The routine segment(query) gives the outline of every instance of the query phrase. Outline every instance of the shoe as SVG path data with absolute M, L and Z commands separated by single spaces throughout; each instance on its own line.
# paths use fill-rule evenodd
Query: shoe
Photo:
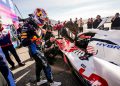
M 50 86 L 61 86 L 61 82 L 55 82 L 55 81 L 52 83 L 50 83 Z
M 37 84 L 38 86 L 43 84 L 47 82 L 47 80 L 40 80 L 40 82 L 37 82 Z
M 25 64 L 23 63 L 19 63 L 19 66 L 25 66 Z

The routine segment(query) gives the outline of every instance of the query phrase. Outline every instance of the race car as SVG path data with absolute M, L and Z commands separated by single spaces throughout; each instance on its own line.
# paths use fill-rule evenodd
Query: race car
M 112 30 L 106 31 L 95 29 L 97 30 L 93 30 L 87 31 L 83 33 L 78 34 L 77 37 L 78 39 L 74 42 L 70 42 L 70 40 L 65 38 L 62 39 L 57 42 L 60 49 L 64 54 L 64 58 L 66 63 L 70 65 L 71 68 L 83 83 L 84 86 L 120 86 L 120 49 L 120 36 L 119 38 L 120 31 L 118 30 Z

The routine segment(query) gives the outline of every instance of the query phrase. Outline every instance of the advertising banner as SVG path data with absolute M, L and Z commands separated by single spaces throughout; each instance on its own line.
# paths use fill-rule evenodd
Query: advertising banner
M 15 22 L 18 22 L 18 18 L 16 14 L 15 15 L 15 10 L 14 6 L 12 2 L 12 0 L 0 0 L 0 16 L 3 24 L 7 25 L 10 24 L 15 24 L 15 27 L 17 23 Z
M 4 27 L 4 33 L 5 31 L 8 32 L 9 31 L 10 32 L 13 43 L 15 46 L 16 48 L 17 42 L 16 43 L 17 36 L 16 30 L 18 27 L 18 23 L 19 25 L 18 18 L 18 17 L 15 13 L 15 8 L 13 2 L 12 4 L 12 0 L 0 0 L 0 20 L 2 24 L 3 29 Z

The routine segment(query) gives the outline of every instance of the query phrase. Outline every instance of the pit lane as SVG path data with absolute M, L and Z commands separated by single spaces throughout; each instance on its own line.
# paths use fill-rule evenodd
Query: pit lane
M 36 86 L 35 82 L 34 84 L 35 76 L 35 64 L 34 60 L 31 60 L 28 53 L 28 49 L 26 48 L 19 48 L 21 49 L 17 49 L 17 52 L 20 57 L 22 61 L 24 61 L 26 65 L 23 67 L 19 67 L 14 70 L 12 70 L 12 71 L 14 75 L 15 81 L 17 86 Z M 63 60 L 61 56 L 56 56 L 56 60 L 57 59 L 54 65 L 50 66 L 52 67 L 53 75 L 55 81 L 59 81 L 63 83 L 62 84 L 61 86 L 81 86 L 78 79 L 72 74 L 69 68 L 63 61 Z M 41 73 L 43 79 L 45 79 L 45 77 L 42 71 L 42 75 Z M 46 84 L 42 84 L 44 85 L 40 85 L 43 86 L 49 86 Z

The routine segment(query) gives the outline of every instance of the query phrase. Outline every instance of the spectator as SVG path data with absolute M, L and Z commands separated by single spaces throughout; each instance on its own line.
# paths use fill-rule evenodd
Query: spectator
M 74 24 L 71 18 L 70 17 L 70 21 L 67 22 L 65 26 L 69 28 L 71 28 Z
M 79 32 L 83 32 L 83 28 L 84 22 L 83 23 L 82 18 L 80 18 L 78 22 L 78 24 Z
M 0 45 L 2 49 L 3 53 L 4 53 L 7 60 L 14 70 L 15 66 L 14 62 L 11 60 L 11 59 L 9 55 L 9 51 L 12 53 L 19 65 L 19 66 L 23 66 L 26 64 L 22 63 L 21 62 L 21 61 L 18 55 L 17 54 L 15 49 L 11 41 L 10 34 L 10 32 L 7 33 L 7 34 L 3 32 L 4 27 L 3 29 L 2 24 L 1 22 L 0 25 Z
M 62 27 L 62 25 L 59 20 L 58 23 L 56 27 L 56 28 L 58 31 L 58 38 L 60 38 L 60 31 Z
M 120 20 L 119 13 L 116 13 L 114 17 L 112 18 L 111 23 L 112 21 L 111 28 L 111 29 L 120 28 Z
M 57 30 L 56 29 L 57 24 L 56 23 L 53 27 L 53 30 Z
M 20 42 L 21 42 L 21 36 L 22 26 L 23 25 L 19 24 L 19 28 L 17 30 L 17 35 Z
M 77 24 L 78 20 L 77 17 L 74 22 L 74 27 L 76 30 L 77 32 L 78 30 L 78 22 Z
M 78 20 L 77 18 L 76 18 L 74 23 L 77 24 Z
M 88 29 L 92 29 L 93 25 L 93 19 L 91 18 L 89 18 L 87 23 L 87 27 Z
M 63 23 L 63 28 L 67 22 L 65 20 Z
M 93 23 L 93 28 L 96 29 L 101 22 L 102 20 L 100 15 L 97 15 L 96 19 Z
M 68 29 L 72 28 L 72 27 L 74 24 L 71 18 L 70 17 L 70 21 L 66 22 L 65 27 L 70 28 Z
M 93 22 L 93 18 L 91 18 L 91 22 Z
M 70 18 L 70 22 L 73 22 L 72 19 L 73 18 Z
M 77 29 L 76 31 L 74 24 L 75 25 L 70 17 L 70 21 L 67 22 L 64 26 L 64 27 L 70 29 L 67 31 L 69 36 L 70 34 L 69 30 L 75 33 L 76 33 Z M 62 30 L 62 32 L 63 32 L 63 31 Z

